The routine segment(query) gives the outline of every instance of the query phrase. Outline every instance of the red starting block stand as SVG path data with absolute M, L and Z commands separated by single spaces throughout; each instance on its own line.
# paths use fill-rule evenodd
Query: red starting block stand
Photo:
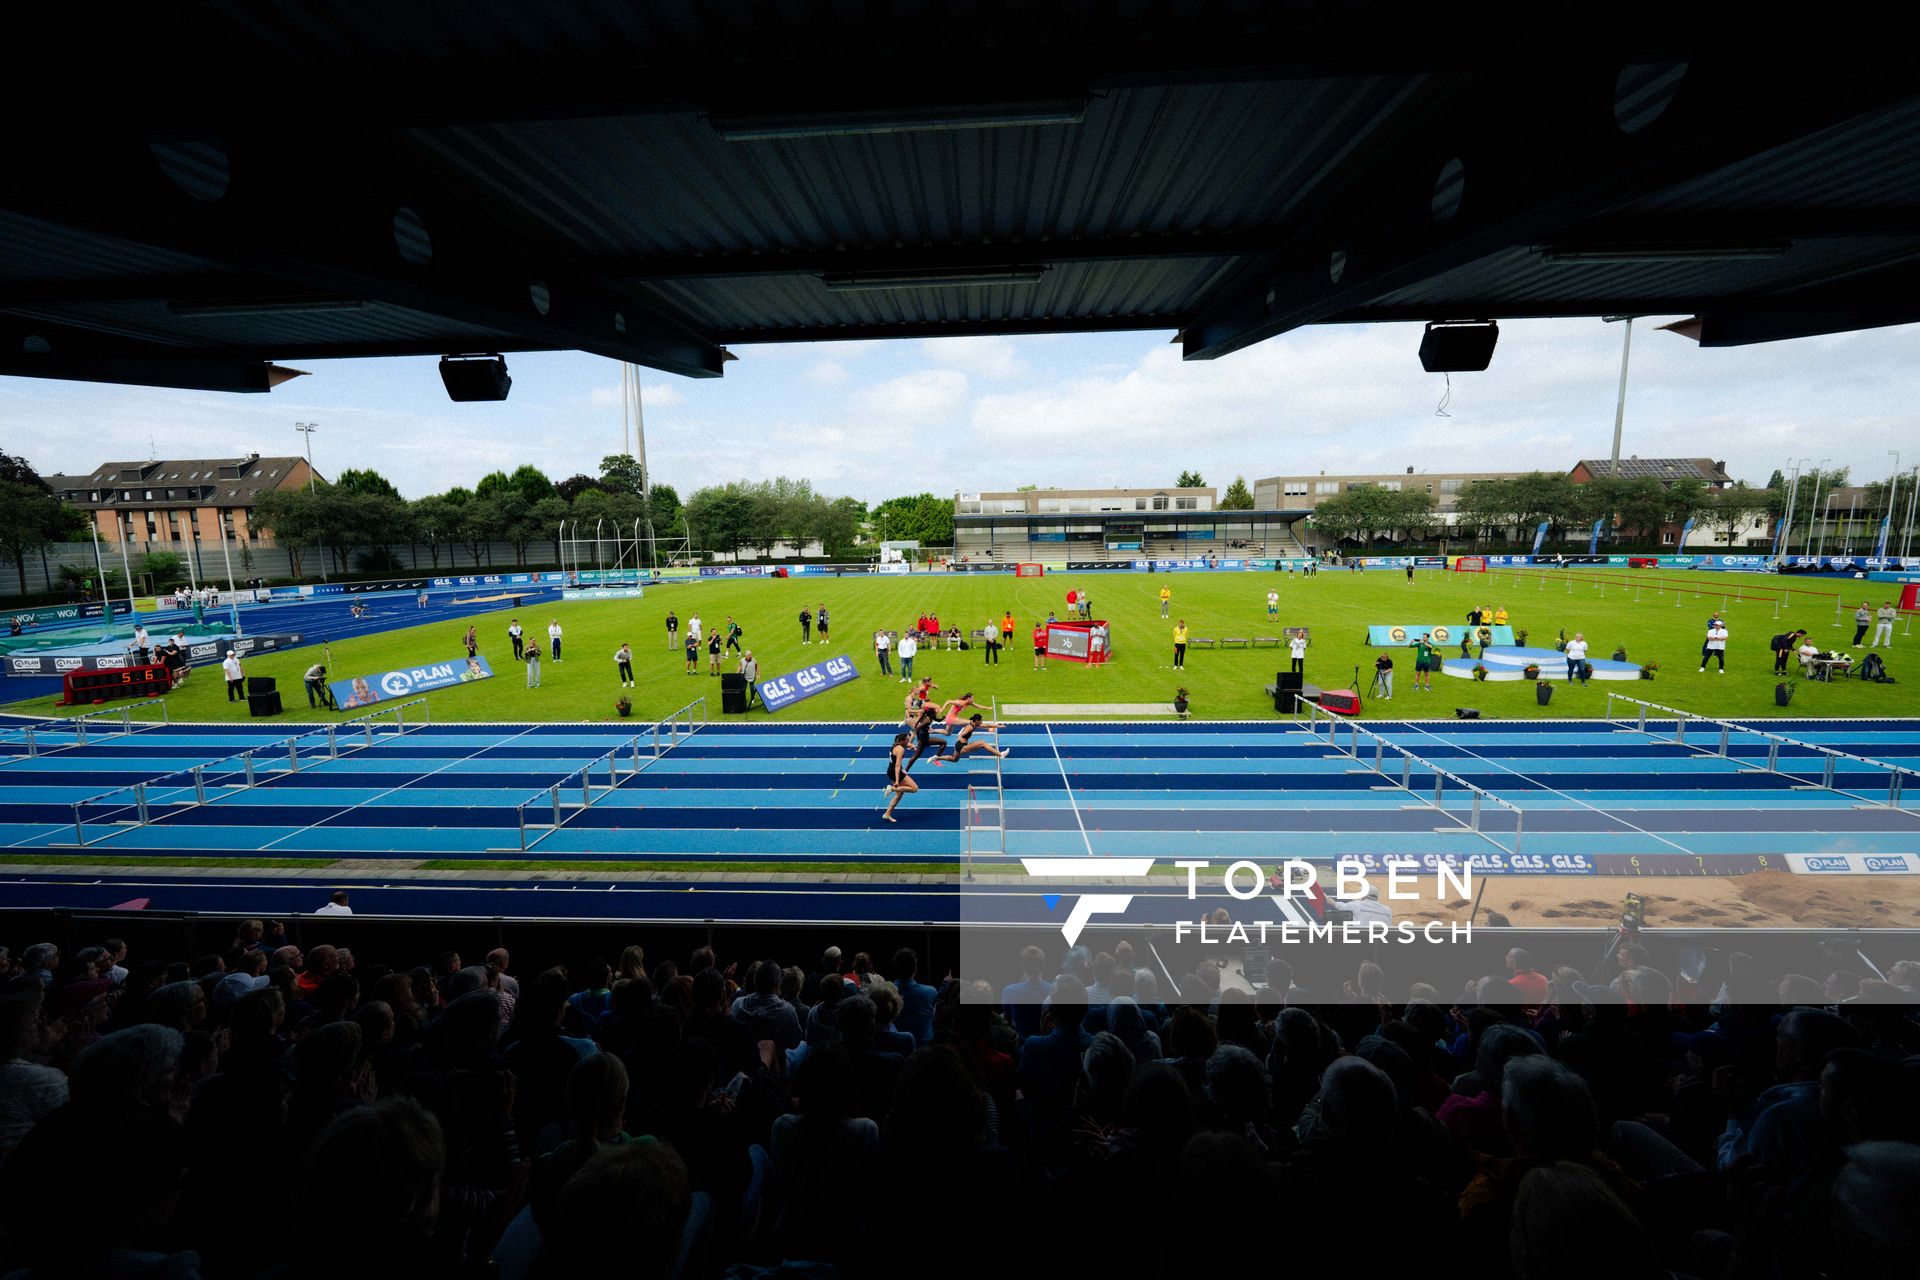
M 1109 623 L 1104 620 L 1086 621 L 1055 621 L 1046 627 L 1048 657 L 1097 665 L 1106 663 L 1111 655 L 1111 637 Z

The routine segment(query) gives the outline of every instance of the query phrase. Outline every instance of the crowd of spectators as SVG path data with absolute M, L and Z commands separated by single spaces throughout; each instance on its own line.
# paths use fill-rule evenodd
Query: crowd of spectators
M 1920 1246 L 1920 961 L 1895 965 L 1882 977 L 1763 974 L 1750 956 L 1727 956 L 1710 991 L 1662 972 L 1629 946 L 1593 975 L 1509 953 L 1505 969 L 1447 995 L 1365 962 L 1338 991 L 1308 991 L 1275 959 L 1250 990 L 1209 965 L 1162 986 L 1128 949 L 1024 950 L 1019 983 L 927 978 L 914 951 L 782 959 L 646 953 L 517 973 L 504 949 L 474 960 L 448 951 L 409 969 L 362 962 L 331 944 L 299 948 L 246 920 L 225 952 L 182 962 L 132 954 L 116 939 L 67 954 L 48 943 L 0 953 L 0 1275 L 115 1277 L 562 1276 L 597 1268 L 644 1277 L 734 1274 L 895 1275 L 955 1270 L 1181 1274 L 1244 1265 L 1310 1274 L 1410 1268 L 1491 1278 L 1907 1277 Z

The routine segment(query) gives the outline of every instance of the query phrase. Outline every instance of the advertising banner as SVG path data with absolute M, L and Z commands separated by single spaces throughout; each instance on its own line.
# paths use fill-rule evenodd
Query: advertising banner
M 562 590 L 561 597 L 563 601 L 576 601 L 621 598 L 643 598 L 646 589 L 636 586 L 631 587 L 603 587 L 567 588 Z
M 1401 647 L 1413 645 L 1422 634 L 1427 635 L 1435 646 L 1443 646 L 1456 643 L 1470 631 L 1478 631 L 1463 622 L 1458 624 L 1369 626 L 1367 644 L 1372 647 Z M 1491 633 L 1491 643 L 1496 646 L 1512 646 L 1515 642 L 1512 627 L 1505 624 L 1489 625 L 1485 628 Z
M 96 618 L 102 616 L 104 609 L 100 603 L 91 603 L 39 608 L 19 611 L 7 615 L 9 624 L 16 623 L 23 628 L 48 623 L 72 622 L 86 618 Z
M 405 669 L 388 671 L 329 682 L 339 709 L 345 710 L 375 705 L 381 702 L 413 696 L 427 691 L 490 678 L 493 674 L 486 658 L 475 656 Z
M 1532 547 L 1532 554 L 1536 556 L 1539 554 L 1551 522 L 1543 521 L 1538 525 Z
M 57 675 L 73 671 L 115 670 L 138 664 L 126 653 L 105 655 L 13 655 L 6 658 L 4 668 L 6 674 L 21 676 Z M 235 640 L 204 640 L 191 643 L 183 648 L 189 666 L 214 664 L 222 660 L 228 648 L 233 648 L 243 658 L 250 654 L 288 648 L 301 644 L 304 638 L 297 633 L 251 635 Z
M 769 712 L 777 712 L 800 701 L 857 678 L 859 673 L 849 657 L 838 656 L 784 675 L 761 681 L 758 685 L 761 701 Z

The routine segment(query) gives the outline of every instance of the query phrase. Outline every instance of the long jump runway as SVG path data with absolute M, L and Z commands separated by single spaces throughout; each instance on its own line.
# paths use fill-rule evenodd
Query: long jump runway
M 1787 868 L 1795 857 L 1843 855 L 1920 863 L 1920 816 L 1893 795 L 1889 766 L 1920 770 L 1920 720 L 1766 721 L 1755 726 L 1805 745 L 1780 748 L 1770 771 L 1766 741 L 1735 732 L 1726 745 L 1671 742 L 1671 723 L 1639 730 L 1592 721 L 1365 722 L 1410 760 L 1291 722 L 1019 725 L 998 735 L 1010 754 L 997 775 L 981 756 L 943 766 L 923 757 L 895 825 L 879 821 L 890 725 L 780 723 L 753 719 L 708 725 L 654 755 L 651 741 L 627 725 L 443 725 L 340 737 L 332 755 L 308 727 L 173 725 L 76 742 L 56 722 L 36 725 L 37 754 L 0 726 L 0 850 L 10 863 L 85 864 L 88 872 L 0 871 L 0 903 L 102 908 L 137 896 L 174 909 L 310 911 L 353 865 L 356 910 L 410 914 L 665 919 L 944 921 L 958 918 L 958 886 L 922 878 L 929 868 L 958 872 L 967 846 L 973 870 L 1030 897 L 1040 885 L 1019 879 L 1021 858 L 1074 856 L 1232 859 L 1443 858 L 1489 871 L 1560 874 L 1712 875 Z M 234 867 L 158 868 L 107 878 L 98 870 L 184 857 L 235 861 Z M 316 859 L 312 866 L 254 879 L 239 859 Z M 496 862 L 548 870 L 539 881 L 501 878 Z M 646 878 L 580 877 L 582 866 Z M 1819 747 L 1840 753 L 1829 781 Z M 741 872 L 722 882 L 707 874 L 733 863 Z M 254 752 L 253 786 L 236 758 Z M 981 807 L 1005 818 L 982 827 Z M 130 787 L 144 784 L 144 816 Z

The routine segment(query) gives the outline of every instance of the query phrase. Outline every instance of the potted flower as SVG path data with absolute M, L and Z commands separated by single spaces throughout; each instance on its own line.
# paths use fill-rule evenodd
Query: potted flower
M 1176 690 L 1173 701 L 1173 707 L 1176 714 L 1182 718 L 1187 718 L 1190 711 L 1190 704 L 1189 689 L 1182 687 Z
M 1549 681 L 1539 680 L 1536 684 L 1536 701 L 1538 705 L 1545 706 L 1550 703 L 1553 693 L 1553 687 Z
M 630 698 L 623 696 L 616 701 L 616 710 L 619 716 L 623 718 L 630 717 L 632 712 L 632 704 Z
M 1472 670 L 1473 679 L 1477 681 L 1486 681 L 1488 674 L 1488 670 L 1484 664 L 1476 662 Z
M 1537 663 L 1528 663 L 1523 671 L 1524 678 L 1531 681 L 1538 681 L 1540 674 L 1540 669 Z
M 1527 644 L 1528 631 L 1521 629 L 1514 632 L 1517 647 L 1523 647 Z
M 1639 671 L 1640 680 L 1653 680 L 1660 667 L 1658 661 L 1641 664 Z

